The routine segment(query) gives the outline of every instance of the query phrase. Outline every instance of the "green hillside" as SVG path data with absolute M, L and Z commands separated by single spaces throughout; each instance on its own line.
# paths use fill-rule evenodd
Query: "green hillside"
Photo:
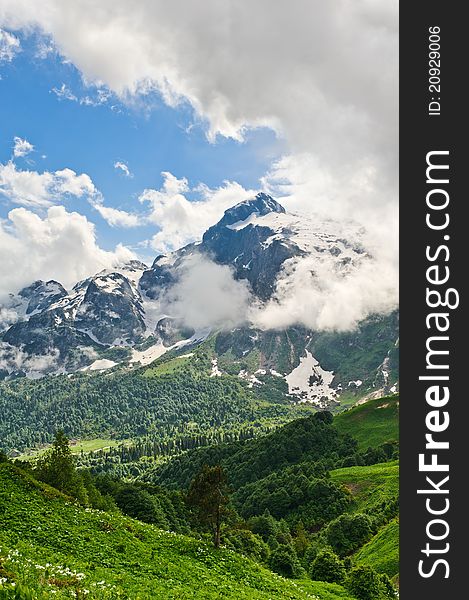
M 335 417 L 334 423 L 338 430 L 344 433 L 349 433 L 358 441 L 359 449 L 363 450 L 369 447 L 376 447 L 384 443 L 389 442 L 397 441 L 399 434 L 399 396 L 395 395 L 378 399 L 372 400 L 341 413 Z
M 382 528 L 372 540 L 362 547 L 354 557 L 357 563 L 370 566 L 380 573 L 386 573 L 390 578 L 395 578 L 399 571 L 399 520 L 396 518 Z
M 345 486 L 352 495 L 353 501 L 352 506 L 352 510 L 357 511 L 375 510 L 383 502 L 397 500 L 399 492 L 399 465 L 397 461 L 383 463 L 367 466 L 358 466 L 339 469 L 334 470 L 330 472 L 331 479 L 334 483 Z
M 353 513 L 362 512 L 372 515 L 382 516 L 382 524 L 377 532 L 354 556 L 354 562 L 370 566 L 380 573 L 386 573 L 390 578 L 395 579 L 399 572 L 399 523 L 398 516 L 387 522 L 397 511 L 399 488 L 399 468 L 398 461 L 362 467 L 352 467 L 334 470 L 330 473 L 331 479 L 334 483 L 344 486 L 351 494 L 353 499 L 349 509 Z
M 354 454 L 356 450 L 356 442 L 348 435 L 344 435 L 335 428 L 330 414 L 317 412 L 309 417 L 295 420 L 262 437 L 241 442 L 195 449 L 174 457 L 164 464 L 156 467 L 153 473 L 149 473 L 146 477 L 161 484 L 185 488 L 203 464 L 221 464 L 229 474 L 229 480 L 235 489 L 250 482 L 255 482 L 273 472 L 288 466 L 302 463 L 319 461 L 334 456 L 336 459 Z
M 0 598 L 16 597 L 24 600 L 46 598 L 116 598 L 165 600 L 176 599 L 279 599 L 352 600 L 346 591 L 339 585 L 300 580 L 286 580 L 255 563 L 227 549 L 216 551 L 203 541 L 164 531 L 118 514 L 112 514 L 81 507 L 52 488 L 39 483 L 10 464 L 1 464 L 0 469 L 0 562 Z M 30 592 L 14 596 L 7 593 L 10 581 Z

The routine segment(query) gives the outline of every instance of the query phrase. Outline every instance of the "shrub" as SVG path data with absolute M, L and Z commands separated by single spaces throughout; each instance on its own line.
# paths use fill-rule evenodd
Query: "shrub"
M 267 562 L 270 554 L 270 547 L 263 541 L 261 537 L 253 533 L 250 530 L 240 529 L 238 530 L 231 530 L 224 533 L 224 542 L 226 546 L 242 554 L 259 562 Z
M 146 491 L 136 487 L 128 486 L 120 489 L 115 498 L 117 504 L 124 513 L 143 522 L 150 523 L 162 528 L 167 528 L 168 524 L 157 498 L 153 496 Z
M 331 551 L 325 550 L 318 553 L 311 565 L 310 574 L 311 578 L 316 581 L 323 581 L 331 583 L 341 583 L 344 581 L 346 573 L 345 568 L 343 563 L 337 555 Z
M 384 573 L 383 573 L 379 575 L 381 582 L 382 585 L 384 589 L 384 594 L 386 598 L 390 598 L 393 599 L 397 597 L 397 594 L 396 589 L 388 575 Z
M 382 600 L 396 597 L 395 591 L 388 577 L 384 577 L 369 566 L 357 566 L 351 570 L 346 582 L 347 589 L 359 600 Z
M 314 414 L 315 420 L 322 421 L 328 424 L 332 424 L 333 420 L 333 416 L 331 412 L 327 411 L 320 411 Z
M 291 546 L 280 546 L 272 552 L 270 559 L 270 566 L 272 570 L 279 574 L 290 578 L 297 577 L 301 574 L 302 570 L 295 551 Z
M 0 600 L 37 600 L 44 599 L 46 596 L 36 590 L 33 591 L 21 584 L 18 584 L 14 586 L 11 584 L 5 587 L 3 586 L 0 587 Z
M 248 523 L 250 528 L 252 532 L 261 536 L 265 541 L 271 537 L 275 537 L 278 530 L 278 522 L 273 518 L 268 510 L 265 510 L 264 514 L 259 516 L 251 517 Z
M 325 535 L 327 542 L 340 557 L 344 557 L 352 553 L 369 540 L 372 534 L 372 520 L 368 515 L 362 514 L 357 514 L 353 515 L 345 514 L 332 521 L 326 528 Z

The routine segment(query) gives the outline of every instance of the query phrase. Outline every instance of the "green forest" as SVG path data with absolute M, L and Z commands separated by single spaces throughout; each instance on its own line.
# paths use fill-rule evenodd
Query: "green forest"
M 140 437 L 95 451 L 72 453 L 68 431 L 64 432 L 59 423 L 49 423 L 47 439 L 54 442 L 34 456 L 13 458 L 11 451 L 0 456 L 0 599 L 67 598 L 293 598 L 376 600 L 396 597 L 398 585 L 398 395 L 371 401 L 338 414 L 308 411 L 306 416 L 276 415 L 277 422 L 260 419 L 257 432 L 242 424 L 246 407 L 257 400 L 243 387 L 234 408 L 223 408 L 222 395 L 234 384 L 221 378 L 207 379 L 192 373 L 201 406 L 206 385 L 220 386 L 219 410 L 238 415 L 238 429 L 225 427 L 222 416 L 216 439 L 198 433 L 183 444 L 183 432 L 171 428 L 169 386 L 162 385 L 160 402 L 168 402 L 166 421 L 160 425 L 164 436 L 157 443 L 149 431 L 138 431 Z M 87 396 L 92 407 L 93 377 L 79 387 L 80 377 L 67 379 L 83 403 Z M 35 402 L 47 403 L 47 382 Z M 64 378 L 56 377 L 57 387 L 70 393 Z M 29 382 L 21 381 L 8 389 L 26 390 Z M 180 405 L 180 415 L 190 419 L 189 406 Z M 155 377 L 139 377 L 151 386 Z M 264 401 L 268 410 L 279 406 Z
M 57 430 L 62 429 L 69 438 L 107 438 L 119 440 L 139 440 L 156 444 L 156 450 L 147 455 L 158 454 L 213 443 L 238 440 L 264 433 L 271 428 L 314 411 L 310 406 L 293 404 L 286 400 L 285 394 L 278 394 L 273 384 L 262 390 L 262 397 L 256 394 L 237 376 L 210 377 L 210 357 L 203 349 L 198 349 L 189 362 L 182 357 L 164 356 L 150 367 L 112 373 L 92 375 L 81 373 L 32 380 L 24 378 L 0 383 L 0 437 L 4 449 L 21 451 L 51 443 Z

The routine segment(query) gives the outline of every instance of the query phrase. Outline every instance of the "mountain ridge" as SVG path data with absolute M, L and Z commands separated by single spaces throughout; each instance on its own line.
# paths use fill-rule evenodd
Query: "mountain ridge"
M 136 260 L 112 269 L 106 269 L 77 283 L 69 292 L 57 281 L 37 281 L 10 298 L 7 308 L 17 310 L 18 320 L 0 333 L 0 375 L 7 378 L 24 375 L 35 378 L 48 374 L 73 372 L 82 369 L 97 369 L 148 363 L 167 352 L 202 343 L 210 335 L 217 337 L 213 358 L 230 372 L 237 365 L 239 377 L 250 380 L 253 385 L 262 385 L 259 375 L 285 378 L 291 398 L 328 406 L 346 393 L 357 395 L 386 393 L 397 389 L 397 368 L 393 350 L 398 338 L 395 314 L 371 317 L 361 323 L 353 333 L 323 332 L 295 326 L 277 329 L 263 329 L 248 323 L 226 329 L 212 328 L 196 329 L 170 313 L 171 305 L 165 305 L 168 294 L 181 280 L 191 260 L 206 260 L 229 270 L 234 280 L 243 282 L 258 306 L 274 301 L 278 282 L 284 276 L 286 264 L 290 272 L 306 256 L 315 267 L 338 277 L 344 276 L 370 257 L 360 240 L 360 231 L 353 233 L 336 230 L 333 223 L 316 223 L 309 218 L 288 213 L 281 204 L 265 193 L 261 193 L 226 210 L 222 218 L 205 232 L 201 239 L 167 255 L 158 255 L 150 267 Z M 336 376 L 341 362 L 331 358 L 335 347 L 348 337 L 351 348 L 357 351 L 366 344 L 376 360 L 366 369 L 347 370 L 349 381 Z M 370 322 L 382 323 L 381 331 L 387 330 L 386 347 L 366 332 Z M 310 350 L 318 345 L 329 346 L 325 363 Z M 254 369 L 244 368 L 242 358 L 257 354 Z M 108 360 L 113 351 L 118 349 L 119 361 Z M 391 353 L 393 364 L 385 371 Z M 346 348 L 341 349 L 345 361 Z M 387 379 L 381 375 L 389 370 Z M 272 342 L 278 350 L 272 352 Z

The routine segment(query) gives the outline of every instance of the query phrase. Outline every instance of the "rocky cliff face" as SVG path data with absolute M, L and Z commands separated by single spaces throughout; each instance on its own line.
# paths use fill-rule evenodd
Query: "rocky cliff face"
M 50 306 L 68 294 L 65 289 L 59 282 L 52 280 L 46 282 L 42 281 L 37 281 L 20 291 L 19 296 L 22 299 L 27 302 L 25 313 L 28 315 L 44 311 Z
M 141 296 L 136 286 L 122 273 L 103 273 L 81 284 L 79 289 L 84 291 L 83 299 L 76 310 L 74 322 L 75 327 L 88 335 L 99 343 L 112 346 L 121 345 L 131 345 L 144 335 L 145 330 L 144 313 Z

